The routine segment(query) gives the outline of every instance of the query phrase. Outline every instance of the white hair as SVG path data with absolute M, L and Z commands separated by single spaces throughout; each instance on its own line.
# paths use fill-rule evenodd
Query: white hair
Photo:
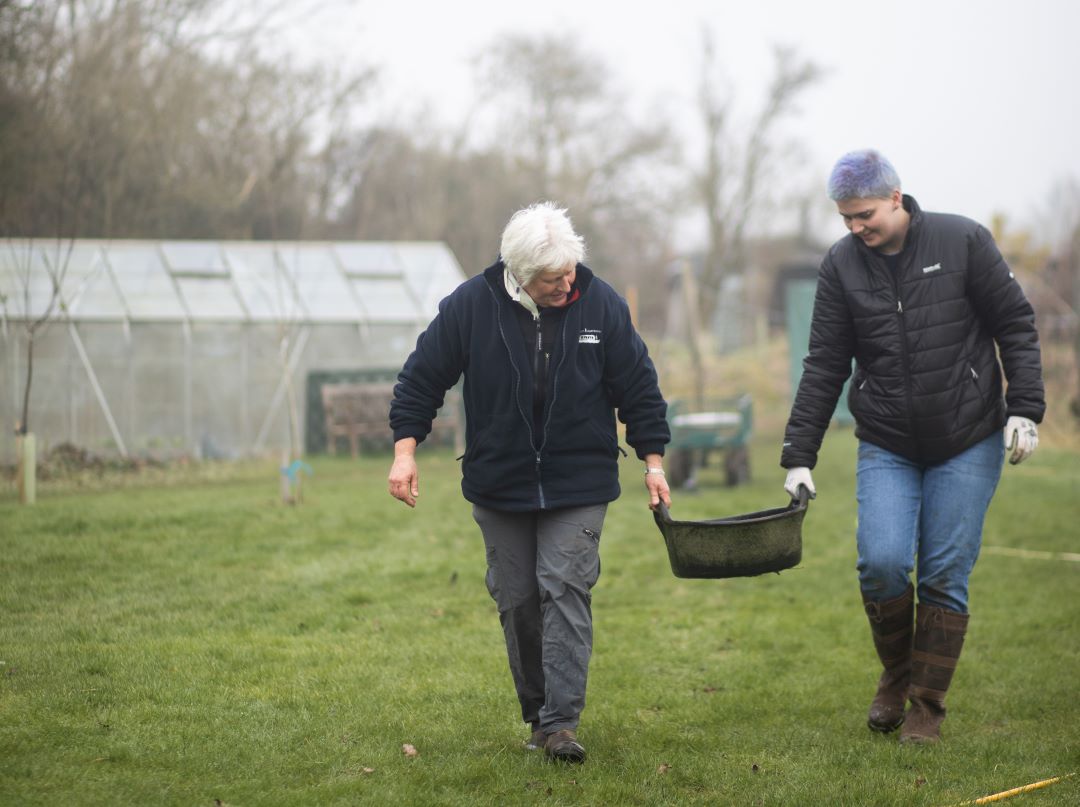
M 500 252 L 504 264 L 523 286 L 528 284 L 537 273 L 562 269 L 568 265 L 580 263 L 585 257 L 584 239 L 575 233 L 566 209 L 560 208 L 554 202 L 544 201 L 529 206 L 516 212 L 505 227 L 501 240 Z

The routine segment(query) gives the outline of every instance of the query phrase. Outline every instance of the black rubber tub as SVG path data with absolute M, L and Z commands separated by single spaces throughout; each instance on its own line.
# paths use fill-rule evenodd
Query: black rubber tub
M 792 568 L 801 561 L 802 550 L 801 527 L 808 508 L 808 495 L 805 488 L 800 488 L 800 497 L 786 506 L 743 515 L 700 521 L 682 521 L 672 519 L 668 510 L 662 502 L 654 513 L 654 519 L 665 540 L 673 573 L 679 578 L 723 578 L 753 576 Z

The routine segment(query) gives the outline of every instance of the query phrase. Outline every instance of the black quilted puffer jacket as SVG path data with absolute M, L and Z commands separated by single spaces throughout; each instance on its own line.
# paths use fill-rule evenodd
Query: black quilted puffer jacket
M 1045 409 L 1039 342 L 1031 306 L 985 227 L 962 216 L 922 212 L 912 197 L 904 195 L 904 205 L 912 217 L 897 271 L 892 271 L 881 256 L 850 234 L 832 246 L 819 271 L 808 355 L 785 434 L 781 466 L 814 468 L 820 446 L 845 381 L 855 369 L 847 403 L 856 422 L 856 437 L 928 466 L 950 459 L 1003 427 L 1007 416 L 1019 415 L 1040 423 Z M 1003 397 L 1002 366 L 1009 388 Z

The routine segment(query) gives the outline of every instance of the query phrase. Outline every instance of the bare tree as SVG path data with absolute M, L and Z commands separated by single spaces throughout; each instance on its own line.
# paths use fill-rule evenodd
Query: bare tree
M 235 13 L 253 0 L 216 4 L 203 0 L 43 0 L 0 5 L 0 107 L 5 133 L 0 140 L 0 217 L 19 226 L 5 234 L 51 236 L 62 230 L 78 236 L 119 237 L 302 237 L 325 211 L 328 183 L 317 143 L 336 138 L 372 77 L 371 70 L 352 76 L 332 75 L 326 70 L 296 70 L 260 54 L 261 37 L 282 22 L 282 1 Z
M 485 96 L 500 110 L 498 134 L 518 163 L 526 172 L 531 186 L 538 198 L 566 194 L 566 179 L 581 172 L 591 146 L 592 124 L 598 121 L 601 106 L 606 107 L 607 69 L 598 59 L 573 41 L 551 35 L 538 37 L 520 35 L 496 41 L 478 63 Z
M 1080 312 L 1080 220 L 1073 229 L 1067 261 L 1071 264 L 1071 271 L 1073 291 L 1072 302 L 1074 312 Z M 1077 383 L 1073 398 L 1070 404 L 1070 410 L 1075 419 L 1080 423 L 1080 321 L 1076 325 L 1073 339 L 1074 345 L 1074 361 Z
M 0 45 L 8 55 L 12 69 L 0 84 L 7 129 L 0 148 L 0 167 L 7 178 L 0 193 L 0 233 L 24 238 L 6 243 L 12 298 L 0 295 L 4 322 L 17 321 L 25 344 L 25 370 L 18 418 L 14 426 L 19 454 L 18 479 L 20 502 L 32 503 L 36 469 L 22 452 L 31 432 L 31 409 L 36 342 L 63 308 L 63 287 L 79 222 L 81 201 L 86 191 L 86 167 L 64 133 L 38 129 L 61 103 L 63 87 L 58 30 L 63 24 L 59 5 L 51 7 L 10 4 L 0 6 Z M 45 216 L 53 223 L 48 241 L 53 247 L 41 246 L 35 238 L 35 218 Z
M 1056 182 L 1039 208 L 1032 229 L 1007 227 L 1006 215 L 999 213 L 992 217 L 990 227 L 998 246 L 1021 282 L 1035 312 L 1043 354 L 1043 372 L 1051 410 L 1059 403 L 1064 403 L 1074 419 L 1080 422 L 1080 182 L 1076 177 L 1066 176 Z
M 675 165 L 677 157 L 674 137 L 660 115 L 636 120 L 629 103 L 614 82 L 607 65 L 573 39 L 550 36 L 521 36 L 500 40 L 487 49 L 478 63 L 480 103 L 488 113 L 475 115 L 476 125 L 488 126 L 491 152 L 505 154 L 509 183 L 524 190 L 521 204 L 549 197 L 569 206 L 577 228 L 588 238 L 591 259 L 604 274 L 623 289 L 641 283 L 648 285 L 648 301 L 663 297 L 663 267 L 670 252 L 670 235 L 675 215 Z M 500 226 L 512 210 L 505 210 L 496 225 Z
M 1048 234 L 1054 246 L 1056 255 L 1052 262 L 1053 273 L 1052 282 L 1058 299 L 1067 307 L 1072 335 L 1073 369 L 1075 385 L 1069 405 L 1070 413 L 1080 424 L 1080 181 L 1073 177 L 1061 181 L 1052 193 L 1047 215 L 1043 220 L 1052 222 L 1057 226 Z
M 745 264 L 747 231 L 763 198 L 763 185 L 767 163 L 778 155 L 774 139 L 777 125 L 783 118 L 792 114 L 800 94 L 820 78 L 821 72 L 815 64 L 801 58 L 792 49 L 779 47 L 774 50 L 774 74 L 763 103 L 742 141 L 731 131 L 732 100 L 717 87 L 715 45 L 711 32 L 704 28 L 702 43 L 702 70 L 698 100 L 705 134 L 704 162 L 695 177 L 696 194 L 704 210 L 707 228 L 707 247 L 699 285 L 699 313 L 702 324 L 712 322 L 725 276 L 730 272 L 741 272 Z
M 25 335 L 27 362 L 18 430 L 24 434 L 30 427 L 35 348 L 50 321 L 63 313 L 62 284 L 75 237 L 168 237 L 297 238 L 319 227 L 311 220 L 325 214 L 334 188 L 316 142 L 338 138 L 372 73 L 343 77 L 316 70 L 298 71 L 261 56 L 258 36 L 281 22 L 286 3 L 256 4 L 251 0 L 215 4 L 207 0 L 43 0 L 0 4 L 0 236 L 27 238 L 35 248 L 9 247 L 15 290 L 2 304 L 5 322 L 17 320 Z M 290 377 L 288 387 L 292 451 L 299 442 L 297 407 Z M 282 321 L 281 343 L 288 354 L 296 336 L 294 323 Z M 40 243 L 54 243 L 56 249 L 40 249 Z
M 19 419 L 15 426 L 16 435 L 26 435 L 30 430 L 30 404 L 34 370 L 34 351 L 36 339 L 41 336 L 63 307 L 62 291 L 73 244 L 72 240 L 56 239 L 53 249 L 39 247 L 32 239 L 20 243 L 8 242 L 9 264 L 13 269 L 17 292 L 21 298 L 18 307 L 13 309 L 14 302 L 0 294 L 0 303 L 7 321 L 14 319 L 19 321 L 26 344 L 26 365 Z

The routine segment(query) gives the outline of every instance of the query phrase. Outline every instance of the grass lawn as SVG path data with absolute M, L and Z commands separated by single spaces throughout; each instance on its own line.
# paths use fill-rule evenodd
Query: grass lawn
M 997 548 L 1080 553 L 1080 460 L 1044 446 L 1025 466 L 1006 468 L 985 529 L 985 549 L 972 580 L 970 632 L 950 697 L 943 745 L 910 749 L 868 731 L 863 720 L 878 672 L 854 573 L 854 439 L 833 430 L 815 475 L 819 493 L 806 518 L 802 566 L 777 576 L 719 581 L 676 580 L 645 504 L 639 463 L 623 460 L 625 496 L 610 509 L 602 541 L 603 572 L 594 594 L 596 642 L 581 737 L 591 756 L 585 765 L 568 769 L 526 752 L 495 610 L 483 585 L 483 545 L 458 488 L 458 467 L 450 453 L 421 453 L 422 497 L 415 512 L 390 499 L 384 485 L 390 459 L 316 459 L 302 507 L 282 506 L 274 467 L 245 466 L 207 481 L 100 491 L 41 492 L 37 506 L 22 509 L 7 491 L 0 500 L 0 805 L 42 805 L 950 805 L 1080 769 L 1080 564 L 1057 555 L 1016 557 Z M 774 442 L 754 445 L 754 482 L 734 490 L 707 479 L 700 493 L 677 496 L 675 514 L 685 519 L 734 515 L 785 503 Z M 1080 804 L 1080 775 L 1007 802 L 1018 805 Z

